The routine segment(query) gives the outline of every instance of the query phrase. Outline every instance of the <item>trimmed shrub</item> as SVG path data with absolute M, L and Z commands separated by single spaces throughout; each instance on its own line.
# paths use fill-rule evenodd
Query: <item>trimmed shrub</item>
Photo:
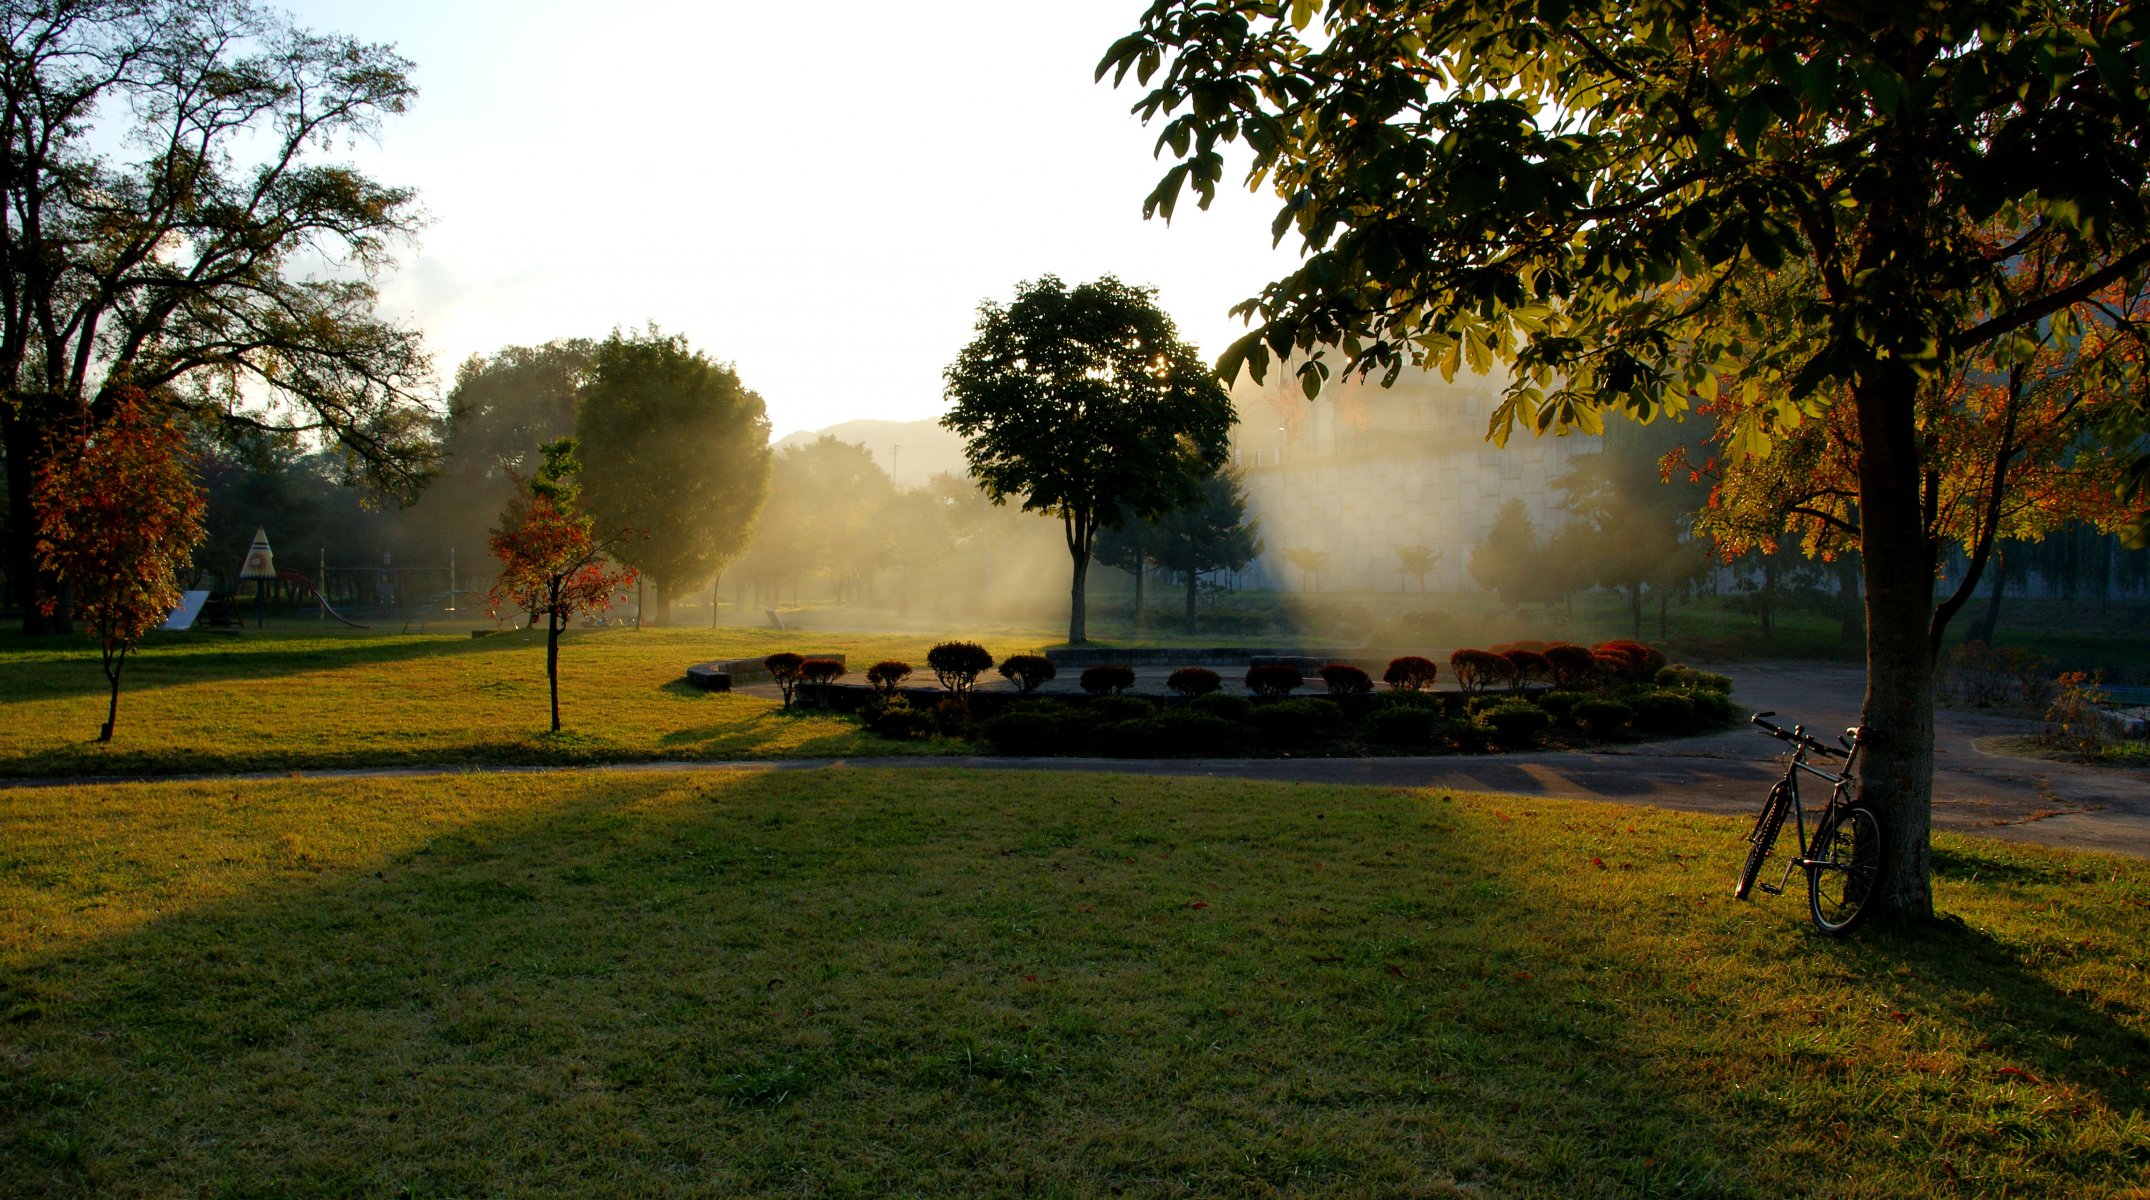
M 1713 690 L 1699 690 L 1687 695 L 1694 707 L 1694 714 L 1697 727 L 1717 726 L 1737 722 L 1742 716 L 1741 706 L 1734 702 L 1730 696 Z
M 914 672 L 910 664 L 897 660 L 886 660 L 875 664 L 867 670 L 866 679 L 876 693 L 884 697 L 894 697 L 897 687 Z
M 1342 696 L 1364 695 L 1372 691 L 1372 681 L 1365 670 L 1351 664 L 1333 663 L 1320 667 L 1319 674 L 1331 695 Z
M 1425 747 L 1434 742 L 1444 722 L 1437 710 L 1430 707 L 1410 706 L 1391 706 L 1375 711 L 1370 721 L 1373 740 L 1384 744 L 1411 747 Z
M 970 691 L 979 675 L 993 666 L 993 658 L 982 646 L 968 642 L 945 642 L 932 647 L 927 656 L 929 666 L 935 673 L 937 680 L 953 699 L 960 700 Z
M 1526 648 L 1513 648 L 1500 653 L 1510 668 L 1509 683 L 1512 690 L 1519 692 L 1531 682 L 1549 680 L 1552 676 L 1551 664 L 1542 653 Z
M 1183 709 L 1164 711 L 1154 721 L 1162 730 L 1171 752 L 1193 755 L 1217 755 L 1237 753 L 1244 749 L 1249 739 L 1246 729 L 1239 722 L 1197 711 Z
M 1214 671 L 1201 667 L 1183 667 L 1172 672 L 1167 680 L 1167 689 L 1190 700 L 1217 692 L 1221 685 L 1221 679 Z
M 1522 747 L 1535 744 L 1552 723 L 1551 715 L 1538 706 L 1522 700 L 1507 700 L 1486 710 L 1479 719 L 1500 745 L 1507 747 Z
M 797 686 L 800 681 L 800 669 L 805 661 L 803 657 L 793 652 L 778 652 L 765 657 L 763 665 L 780 688 L 785 709 L 791 707 Z
M 1297 667 L 1286 664 L 1256 664 L 1249 667 L 1244 679 L 1246 688 L 1258 696 L 1270 698 L 1285 696 L 1303 684 L 1304 679 Z
M 1423 657 L 1413 655 L 1397 657 L 1391 660 L 1383 676 L 1383 682 L 1400 691 L 1419 691 L 1433 688 L 1439 669 L 1434 662 Z
M 932 714 L 912 706 L 901 697 L 872 700 L 861 712 L 866 728 L 877 735 L 896 740 L 919 740 L 930 736 L 934 730 L 935 722 Z
M 972 730 L 972 720 L 965 697 L 951 695 L 935 704 L 930 713 L 935 731 L 942 736 L 953 738 L 967 738 Z
M 1672 664 L 1662 668 L 1656 673 L 1655 682 L 1659 688 L 1695 693 L 1704 691 L 1728 695 L 1732 690 L 1732 681 L 1728 676 L 1706 672 L 1681 664 Z
M 826 707 L 829 699 L 824 688 L 849 672 L 841 661 L 831 658 L 807 658 L 801 664 L 798 671 L 800 684 L 812 686 L 815 690 L 811 694 L 817 703 Z
M 1222 693 L 1213 693 L 1195 698 L 1188 705 L 1188 711 L 1238 724 L 1247 723 L 1256 706 L 1244 697 Z
M 1309 744 L 1331 731 L 1340 721 L 1341 715 L 1333 704 L 1319 699 L 1306 698 L 1286 700 L 1255 707 L 1248 722 L 1264 745 L 1293 748 Z
M 1079 681 L 1082 690 L 1094 696 L 1111 695 L 1122 695 L 1134 686 L 1136 678 L 1133 668 L 1123 664 L 1100 664 L 1083 669 Z
M 1692 729 L 1695 723 L 1695 706 L 1690 698 L 1677 692 L 1659 690 L 1646 692 L 1630 697 L 1628 701 L 1634 712 L 1633 724 L 1640 731 L 1664 734 L 1682 733 Z
M 1634 715 L 1634 711 L 1627 703 L 1599 697 L 1587 697 L 1571 707 L 1571 716 L 1576 724 L 1596 738 L 1607 738 L 1616 734 L 1627 725 Z
M 1509 679 L 1512 668 L 1505 658 L 1483 650 L 1471 649 L 1459 649 L 1450 655 L 1450 667 L 1459 685 L 1466 693 L 1477 694 Z
M 1551 673 L 1551 682 L 1559 689 L 1575 689 L 1593 683 L 1599 674 L 1599 667 L 1596 658 L 1589 649 L 1568 643 L 1559 643 L 1546 648 L 1543 653 Z
M 1056 668 L 1049 659 L 1040 655 L 1020 654 L 1009 656 L 1000 663 L 998 671 L 1005 678 L 1016 684 L 1021 695 L 1031 695 L 1041 686 L 1056 677 Z
M 1098 696 L 1081 707 L 1087 720 L 1099 724 L 1116 721 L 1145 719 L 1154 715 L 1156 711 L 1155 706 L 1149 701 L 1140 697 L 1117 695 Z
M 1641 643 L 1630 640 L 1618 639 L 1600 643 L 1591 650 L 1600 665 L 1623 680 L 1635 682 L 1649 682 L 1659 670 L 1666 665 L 1666 658 L 1662 652 Z
M 1065 719 L 1065 714 L 1038 707 L 1016 706 L 979 724 L 979 735 L 1003 754 L 1033 756 L 1065 753 L 1074 748 L 1073 742 L 1080 742 L 1083 730 Z
M 1159 757 L 1169 752 L 1170 747 L 1161 722 L 1152 717 L 1107 722 L 1099 725 L 1091 732 L 1091 742 L 1098 753 L 1113 757 L 1144 758 Z
M 1590 697 L 1584 693 L 1556 689 L 1543 692 L 1534 698 L 1534 702 L 1554 717 L 1556 721 L 1565 722 L 1569 720 L 1576 705 Z

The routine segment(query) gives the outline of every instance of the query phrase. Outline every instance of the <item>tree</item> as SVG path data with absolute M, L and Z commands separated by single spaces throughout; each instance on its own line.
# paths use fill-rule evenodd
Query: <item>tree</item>
M 1443 556 L 1440 552 L 1423 545 L 1396 547 L 1399 573 L 1415 579 L 1421 592 L 1425 592 L 1425 576 L 1435 570 Z
M 1200 496 L 1193 504 L 1164 513 L 1150 524 L 1154 532 L 1148 557 L 1161 568 L 1180 573 L 1185 585 L 1185 633 L 1196 634 L 1198 583 L 1201 573 L 1216 570 L 1240 570 L 1259 556 L 1263 548 L 1256 521 L 1248 520 L 1243 480 L 1236 469 L 1225 468 L 1202 480 Z
M 646 574 L 656 586 L 655 623 L 668 623 L 671 598 L 705 583 L 746 546 L 768 490 L 770 470 L 769 424 L 762 398 L 742 385 L 735 370 L 695 352 L 681 335 L 662 335 L 653 327 L 644 336 L 614 334 L 594 350 L 581 391 L 576 414 L 577 440 L 586 463 L 585 504 L 600 526 L 641 528 L 647 536 L 620 546 L 622 560 Z
M 546 669 L 550 693 L 551 731 L 560 731 L 558 668 L 559 636 L 575 616 L 609 609 L 616 590 L 634 582 L 634 569 L 612 565 L 606 556 L 633 536 L 627 529 L 602 538 L 595 533 L 593 520 L 579 508 L 581 467 L 573 438 L 563 438 L 542 446 L 543 463 L 533 477 L 517 479 L 519 494 L 509 505 L 491 539 L 490 550 L 501 561 L 501 571 L 488 599 L 496 614 L 504 604 L 511 604 L 546 622 Z
M 1548 603 L 1560 597 L 1546 589 L 1544 544 L 1522 501 L 1511 499 L 1502 503 L 1484 541 L 1474 549 L 1468 565 L 1472 577 L 1483 587 L 1496 593 L 1503 604 L 1513 609 L 1527 602 Z
M 1301 574 L 1301 591 L 1305 590 L 1307 580 L 1311 576 L 1317 592 L 1321 590 L 1320 574 L 1329 556 L 1327 551 L 1311 548 L 1302 547 L 1285 550 L 1285 557 Z
M 401 112 L 413 94 L 406 62 L 385 47 L 301 30 L 248 0 L 79 0 L 53 4 L 10 4 L 0 21 L 8 46 L 0 65 L 0 178 L 6 217 L 0 236 L 0 435 L 9 481 L 8 577 L 22 600 L 36 589 L 29 495 L 55 430 L 104 425 L 117 410 L 119 383 L 170 397 L 174 408 L 230 422 L 320 432 L 338 445 L 368 482 L 402 492 L 416 486 L 430 458 L 431 430 L 416 392 L 430 373 L 418 332 L 377 318 L 371 280 L 388 262 L 389 245 L 417 227 L 413 194 L 317 159 L 333 145 L 376 132 L 382 115 Z M 50 609 L 26 605 L 26 632 L 65 628 L 66 598 Z
M 534 346 L 506 346 L 486 356 L 472 355 L 457 369 L 440 432 L 440 469 L 414 504 L 413 522 L 452 547 L 483 553 L 492 519 L 516 493 L 515 475 L 532 475 L 541 461 L 540 446 L 575 432 L 575 401 L 595 346 L 586 339 L 565 339 Z
M 1548 6 L 1533 0 L 1325 0 L 1158 0 L 1098 67 L 1154 85 L 1137 106 L 1175 160 L 1146 205 L 1167 217 L 1188 184 L 1206 204 L 1222 174 L 1224 144 L 1242 142 L 1253 156 L 1249 181 L 1285 198 L 1276 227 L 1305 241 L 1302 266 L 1239 308 L 1257 327 L 1224 354 L 1220 370 L 1263 369 L 1273 354 L 1308 351 L 1301 380 L 1311 392 L 1332 369 L 1319 348 L 1392 378 L 1407 360 L 1512 369 L 1491 433 L 1600 425 L 1607 410 L 1645 418 L 1733 388 L 1759 399 L 1743 436 L 1760 440 L 1804 417 L 1839 407 L 1858 436 L 1855 470 L 1867 612 L 1866 723 L 1883 734 L 1862 758 L 1861 797 L 1888 828 L 1880 912 L 1929 916 L 1935 663 L 1951 609 L 1935 599 L 1941 544 L 1924 516 L 1932 465 L 1917 414 L 1967 355 L 2027 362 L 2040 328 L 2105 323 L 2139 341 L 2142 327 L 2098 310 L 2095 298 L 2115 284 L 2135 291 L 2150 260 L 2150 62 L 2142 7 L 2082 0 L 1991 0 L 1927 5 L 1603 0 Z M 1742 302 L 1788 269 L 1799 274 L 1780 307 Z M 2132 406 L 2106 434 L 2141 439 L 2150 415 Z M 2139 384 L 2139 366 L 2103 363 L 2120 391 Z M 2150 486 L 2150 461 L 2136 441 L 2130 488 Z M 2011 266 L 2035 258 L 2046 268 L 2027 276 Z
M 1021 495 L 1023 508 L 1059 516 L 1072 563 L 1069 642 L 1086 641 L 1085 581 L 1097 531 L 1187 505 L 1198 498 L 1201 481 L 1224 464 L 1233 412 L 1227 392 L 1156 304 L 1154 289 L 1130 286 L 1110 277 L 1069 289 L 1055 276 L 1019 284 L 1013 304 L 982 303 L 974 338 L 945 373 L 951 409 L 941 424 L 966 438 L 971 476 L 996 505 Z
M 113 740 L 123 667 L 142 636 L 165 620 L 180 601 L 178 576 L 203 538 L 203 494 L 187 465 L 183 435 L 140 389 L 119 388 L 109 397 L 106 418 L 94 427 L 83 421 L 46 456 L 32 492 L 38 521 L 37 554 L 42 570 L 71 589 L 77 613 L 96 636 L 110 689 L 108 711 L 96 741 Z
M 876 570 L 899 563 L 898 531 L 918 541 L 903 551 L 922 551 L 935 540 L 928 522 L 904 519 L 918 516 L 915 505 L 902 505 L 894 485 L 863 443 L 845 443 L 828 434 L 808 443 L 788 445 L 773 455 L 768 499 L 757 522 L 753 539 L 731 572 L 736 581 L 751 584 L 773 601 L 781 586 L 807 575 L 825 574 L 834 582 L 838 595 L 868 592 Z

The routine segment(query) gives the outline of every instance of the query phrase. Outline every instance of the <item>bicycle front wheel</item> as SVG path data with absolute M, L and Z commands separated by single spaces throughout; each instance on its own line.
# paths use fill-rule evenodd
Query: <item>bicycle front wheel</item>
M 1837 810 L 1817 828 L 1806 865 L 1811 916 L 1816 927 L 1829 936 L 1840 937 L 1852 931 L 1870 911 L 1883 859 L 1883 828 L 1877 817 L 1866 807 L 1852 806 Z
M 1736 888 L 1735 898 L 1743 900 L 1748 897 L 1778 836 L 1791 804 L 1791 783 L 1780 780 L 1772 789 L 1750 837 L 1750 849 Z

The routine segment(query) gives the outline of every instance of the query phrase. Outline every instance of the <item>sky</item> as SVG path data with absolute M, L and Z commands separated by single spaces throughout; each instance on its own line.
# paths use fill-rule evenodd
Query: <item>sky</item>
M 1141 90 L 1091 82 L 1097 59 L 1139 21 L 1143 0 L 931 0 L 909 5 L 828 0 L 809 5 L 752 2 L 565 4 L 476 0 L 314 0 L 289 6 L 301 25 L 393 44 L 409 60 L 421 95 L 408 113 L 386 119 L 377 140 L 337 152 L 382 182 L 417 188 L 429 223 L 381 285 L 384 312 L 424 330 L 444 390 L 464 358 L 514 345 L 656 325 L 736 369 L 767 402 L 775 436 L 856 418 L 921 419 L 944 411 L 941 372 L 969 339 L 981 300 L 1011 300 L 1018 282 L 1051 273 L 1073 283 L 1109 274 L 1153 287 L 1185 337 L 1212 358 L 1245 329 L 1227 311 L 1290 268 L 1295 251 L 1270 249 L 1271 196 L 1248 194 L 1232 175 L 1209 212 L 1184 203 L 1172 224 L 1142 218 L 1142 202 L 1164 169 L 1150 154 L 1156 135 L 1129 112 Z

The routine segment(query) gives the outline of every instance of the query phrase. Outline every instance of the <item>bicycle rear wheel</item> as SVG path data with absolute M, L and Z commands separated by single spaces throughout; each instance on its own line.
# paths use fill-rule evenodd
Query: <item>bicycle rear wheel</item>
M 1877 817 L 1866 807 L 1852 806 L 1834 811 L 1817 829 L 1808 854 L 1807 874 L 1811 916 L 1816 927 L 1829 936 L 1840 937 L 1852 931 L 1869 913 L 1883 858 L 1883 829 Z
M 1750 837 L 1750 849 L 1736 888 L 1735 898 L 1743 900 L 1748 897 L 1778 836 L 1792 800 L 1791 784 L 1780 780 L 1772 789 Z

